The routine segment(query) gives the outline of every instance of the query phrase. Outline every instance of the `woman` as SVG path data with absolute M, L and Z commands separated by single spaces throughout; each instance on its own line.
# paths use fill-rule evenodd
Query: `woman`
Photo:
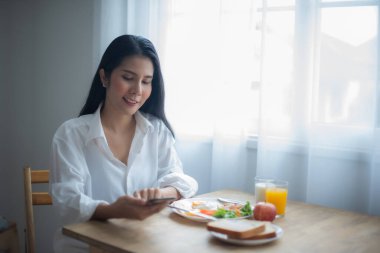
M 174 133 L 164 113 L 164 84 L 157 54 L 151 42 L 145 38 L 129 35 L 124 35 L 115 39 L 107 48 L 96 71 L 87 100 L 80 113 L 80 117 L 67 121 L 59 127 L 52 141 L 51 190 L 54 205 L 58 209 L 63 225 L 93 219 L 125 218 L 143 219 L 163 209 L 168 203 L 152 205 L 147 203 L 148 199 L 171 197 L 176 199 L 191 197 L 196 193 L 198 186 L 196 181 L 183 173 L 182 166 L 174 147 Z M 55 240 L 54 247 L 56 252 L 86 252 L 85 248 L 77 242 L 65 237 L 58 231 Z

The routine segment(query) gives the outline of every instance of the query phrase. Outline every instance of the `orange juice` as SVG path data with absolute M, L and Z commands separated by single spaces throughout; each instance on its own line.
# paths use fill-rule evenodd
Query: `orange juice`
M 283 188 L 267 188 L 266 191 L 266 202 L 268 202 L 273 204 L 276 206 L 277 214 L 278 215 L 283 216 L 285 213 L 286 204 L 287 200 L 287 189 Z

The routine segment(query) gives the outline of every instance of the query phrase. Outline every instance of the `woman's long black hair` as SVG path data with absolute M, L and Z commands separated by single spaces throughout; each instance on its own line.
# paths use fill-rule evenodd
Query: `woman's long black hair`
M 104 53 L 97 69 L 85 104 L 81 110 L 79 116 L 94 113 L 102 102 L 104 103 L 106 95 L 106 90 L 102 84 L 99 73 L 100 69 L 104 69 L 105 74 L 107 78 L 110 78 L 112 71 L 119 66 L 126 57 L 138 55 L 148 57 L 152 62 L 154 69 L 152 84 L 152 91 L 150 96 L 148 99 L 139 110 L 143 112 L 148 113 L 162 120 L 174 137 L 174 132 L 165 115 L 164 106 L 165 95 L 163 78 L 158 55 L 152 43 L 147 39 L 139 36 L 129 35 L 122 35 L 113 40 Z

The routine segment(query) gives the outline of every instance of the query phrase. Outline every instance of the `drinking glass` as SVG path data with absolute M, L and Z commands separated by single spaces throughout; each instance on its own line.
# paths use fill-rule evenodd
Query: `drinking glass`
M 273 183 L 271 183 L 275 180 L 271 179 L 268 179 L 259 177 L 255 177 L 255 197 L 256 203 L 261 202 L 266 202 L 266 189 L 269 187 L 273 187 Z
M 267 187 L 265 192 L 266 198 L 266 202 L 273 203 L 276 207 L 277 215 L 278 217 L 282 217 L 285 215 L 286 209 L 288 190 L 288 183 L 287 181 L 279 180 L 276 180 L 272 181 L 270 186 Z

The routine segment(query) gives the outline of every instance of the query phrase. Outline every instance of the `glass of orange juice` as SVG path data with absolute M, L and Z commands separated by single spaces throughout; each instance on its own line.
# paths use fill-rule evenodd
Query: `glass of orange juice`
M 275 181 L 271 181 L 272 185 L 266 189 L 266 202 L 273 203 L 276 207 L 278 217 L 283 217 L 285 214 L 287 200 L 288 190 L 288 183 L 287 181 L 277 180 L 273 180 Z

